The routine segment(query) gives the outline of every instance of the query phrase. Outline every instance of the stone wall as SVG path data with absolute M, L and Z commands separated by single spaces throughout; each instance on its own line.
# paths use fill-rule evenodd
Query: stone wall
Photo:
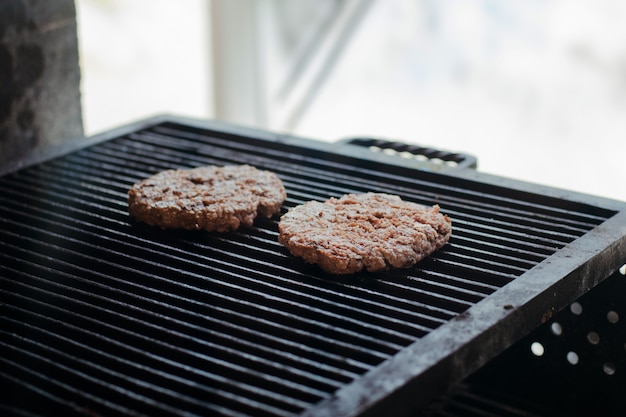
M 65 141 L 83 137 L 80 92 L 80 77 L 75 6 L 73 0 L 0 0 L 0 166 L 25 158 L 30 152 L 61 144 Z

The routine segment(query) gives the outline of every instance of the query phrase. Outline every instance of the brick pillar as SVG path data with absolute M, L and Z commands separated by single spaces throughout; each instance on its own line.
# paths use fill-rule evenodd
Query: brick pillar
M 78 52 L 76 14 L 74 0 L 0 0 L 0 165 L 22 159 L 32 151 L 58 145 L 68 140 L 83 137 L 83 131 L 80 96 L 80 72 L 78 62 Z

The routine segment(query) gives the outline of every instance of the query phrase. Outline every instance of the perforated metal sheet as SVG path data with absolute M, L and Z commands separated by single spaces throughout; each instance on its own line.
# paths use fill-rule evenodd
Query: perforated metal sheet
M 497 416 L 524 416 L 528 417 L 551 416 L 583 417 L 599 415 L 614 417 L 622 417 L 626 411 L 626 399 L 623 394 L 626 378 L 626 311 L 624 307 L 626 288 L 626 266 L 619 272 L 615 273 L 571 304 L 461 383 L 417 413 L 412 417 Z

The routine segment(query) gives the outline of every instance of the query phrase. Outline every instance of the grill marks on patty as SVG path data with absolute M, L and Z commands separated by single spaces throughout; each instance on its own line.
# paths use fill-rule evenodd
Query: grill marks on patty
M 238 229 L 243 226 L 251 226 L 257 216 L 269 218 L 280 211 L 286 195 L 282 182 L 274 173 L 257 169 L 251 165 L 207 166 L 190 169 L 169 170 L 161 172 L 134 185 L 128 193 L 129 214 L 137 220 L 164 229 L 198 229 L 221 232 Z
M 317 264 L 325 271 L 334 274 L 348 274 L 366 270 L 371 272 L 384 270 L 390 268 L 402 268 L 412 266 L 441 247 L 449 240 L 452 229 L 450 218 L 439 213 L 439 206 L 427 207 L 414 203 L 402 201 L 399 196 L 377 193 L 349 194 L 338 199 L 332 198 L 324 202 L 311 201 L 291 209 L 281 217 L 279 225 L 279 242 L 286 246 L 293 255 L 303 258 L 307 262 Z

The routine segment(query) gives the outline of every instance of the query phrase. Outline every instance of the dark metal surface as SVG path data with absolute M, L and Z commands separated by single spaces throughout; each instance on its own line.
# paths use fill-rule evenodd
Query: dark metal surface
M 451 169 L 466 168 L 477 168 L 477 160 L 475 156 L 464 153 L 454 152 L 395 141 L 379 138 L 349 138 L 342 141 L 344 144 L 364 147 L 374 152 L 380 152 L 412 160 L 419 164 L 419 169 L 433 171 L 443 171 Z
M 558 416 L 581 417 L 593 416 L 620 417 L 626 415 L 626 400 L 624 393 L 626 374 L 626 271 L 615 273 L 486 365 L 474 374 L 420 411 L 413 417 L 493 416 Z
M 91 138 L 89 147 L 15 170 L 0 178 L 0 376 L 4 409 L 48 414 L 121 415 L 186 415 L 317 416 L 400 415 L 412 412 L 475 370 L 623 265 L 626 242 L 626 204 L 619 202 L 513 181 L 460 168 L 443 174 L 416 170 L 415 162 L 343 143 L 330 144 L 250 129 L 164 116 Z M 289 255 L 277 242 L 277 218 L 258 222 L 253 228 L 223 235 L 200 232 L 166 232 L 129 221 L 125 194 L 132 183 L 163 169 L 203 165 L 247 163 L 276 172 L 285 184 L 289 196 L 282 211 L 310 199 L 321 200 L 351 192 L 384 191 L 421 204 L 437 204 L 453 218 L 454 233 L 449 245 L 412 269 L 335 279 Z

